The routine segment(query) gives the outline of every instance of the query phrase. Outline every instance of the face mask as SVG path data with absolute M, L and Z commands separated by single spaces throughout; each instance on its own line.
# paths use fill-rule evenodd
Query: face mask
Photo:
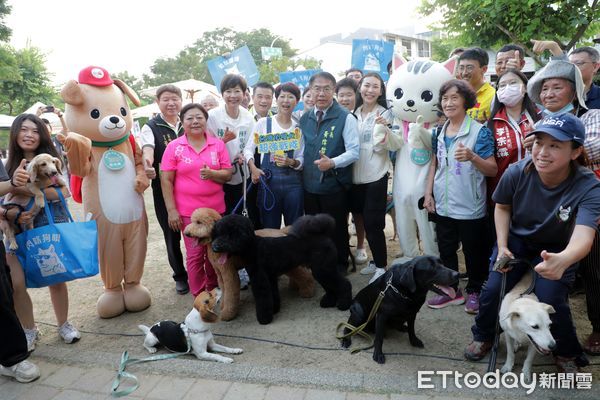
M 552 112 L 546 109 L 543 109 L 542 112 L 543 116 L 546 117 L 554 116 L 566 113 L 570 113 L 574 109 L 574 105 L 572 103 L 568 103 L 567 105 L 560 110 L 556 111 L 557 112 Z
M 524 97 L 524 93 L 522 89 L 522 83 L 517 85 L 508 85 L 498 90 L 497 95 L 499 101 L 508 107 L 512 107 L 519 103 Z

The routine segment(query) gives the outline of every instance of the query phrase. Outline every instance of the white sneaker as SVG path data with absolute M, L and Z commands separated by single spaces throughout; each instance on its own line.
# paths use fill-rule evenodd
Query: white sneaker
M 362 264 L 366 263 L 368 259 L 368 255 L 367 254 L 366 249 L 362 248 L 357 248 L 355 255 L 355 262 L 358 264 Z
M 249 284 L 249 276 L 246 270 L 244 269 L 240 269 L 239 271 L 238 269 L 238 274 L 240 281 L 240 290 L 245 290 L 248 288 Z
M 67 320 L 59 329 L 59 335 L 61 336 L 65 343 L 70 344 L 78 341 L 81 336 L 79 331 Z
M 368 275 L 373 274 L 376 270 L 377 269 L 375 263 L 372 261 L 370 261 L 368 265 L 360 270 L 360 274 L 363 275 Z
M 23 328 L 26 337 L 27 343 L 27 348 L 28 352 L 31 352 L 35 350 L 36 343 L 39 337 L 39 332 L 37 328 L 32 329 Z
M 16 378 L 15 379 L 19 382 L 23 383 L 27 383 L 32 381 L 40 377 L 40 372 L 38 367 L 34 364 L 26 360 L 24 360 L 19 363 L 11 367 L 5 367 L 0 365 L 0 375 Z
M 371 279 L 369 280 L 369 284 L 373 282 L 379 278 L 380 276 L 384 275 L 386 271 L 385 268 L 377 268 L 376 267 L 375 272 Z

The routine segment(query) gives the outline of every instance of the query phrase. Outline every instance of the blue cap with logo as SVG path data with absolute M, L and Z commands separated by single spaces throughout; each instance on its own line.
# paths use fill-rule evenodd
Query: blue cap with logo
M 546 117 L 538 122 L 534 130 L 527 135 L 528 136 L 538 133 L 545 133 L 560 141 L 574 141 L 582 145 L 585 143 L 585 127 L 578 117 L 568 113 L 558 115 L 550 116 Z

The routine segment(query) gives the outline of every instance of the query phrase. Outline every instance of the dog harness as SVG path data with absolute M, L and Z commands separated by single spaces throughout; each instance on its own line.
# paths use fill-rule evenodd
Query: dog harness
M 356 347 L 350 350 L 350 354 L 354 354 L 371 348 L 374 346 L 374 340 L 368 333 L 364 332 L 364 329 L 367 325 L 375 316 L 383 300 L 388 289 L 392 289 L 398 295 L 405 299 L 410 300 L 407 296 L 400 292 L 392 283 L 393 274 L 391 274 L 384 289 L 379 294 L 366 321 L 358 327 L 356 327 L 346 322 L 339 323 L 336 329 L 336 338 L 339 340 L 351 337 L 357 334 L 366 339 L 369 343 L 368 345 L 360 347 Z M 341 335 L 338 333 L 341 327 L 350 329 L 350 332 Z

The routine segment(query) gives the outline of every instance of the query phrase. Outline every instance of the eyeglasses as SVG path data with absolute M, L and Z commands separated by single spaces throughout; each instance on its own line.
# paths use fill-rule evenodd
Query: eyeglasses
M 332 93 L 333 89 L 330 87 L 329 86 L 321 87 L 313 86 L 312 89 L 315 93 L 323 93 L 328 94 Z
M 463 71 L 472 72 L 475 68 L 475 66 L 473 65 L 460 65 L 458 68 L 458 69 L 461 73 Z

